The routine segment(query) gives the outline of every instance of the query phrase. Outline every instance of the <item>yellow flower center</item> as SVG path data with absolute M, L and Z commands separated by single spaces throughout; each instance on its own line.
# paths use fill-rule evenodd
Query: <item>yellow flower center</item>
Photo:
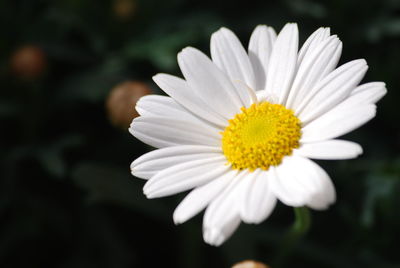
M 229 120 L 229 124 L 222 133 L 222 148 L 225 156 L 231 164 L 233 169 L 248 169 L 252 171 L 258 168 L 268 170 L 271 165 L 274 166 L 280 164 L 284 156 L 291 154 L 293 149 L 299 147 L 299 140 L 301 136 L 301 121 L 294 115 L 292 110 L 287 109 L 283 106 L 278 104 L 272 104 L 268 102 L 261 103 L 252 105 L 248 108 L 241 107 L 242 113 L 236 114 L 234 118 Z

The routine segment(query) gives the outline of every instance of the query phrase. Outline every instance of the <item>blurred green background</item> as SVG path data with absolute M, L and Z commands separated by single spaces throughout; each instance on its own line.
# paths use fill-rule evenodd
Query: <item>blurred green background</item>
M 247 2 L 243 1 L 127 0 L 82 1 L 76 0 L 2 0 L 0 4 L 0 223 L 0 268 L 17 267 L 116 267 L 229 267 L 236 262 L 252 258 L 271 264 L 277 254 L 279 243 L 293 220 L 293 209 L 279 204 L 270 219 L 259 225 L 242 225 L 232 238 L 217 249 L 202 242 L 201 215 L 180 226 L 174 226 L 171 213 L 184 195 L 148 201 L 142 193 L 143 181 L 130 176 L 129 163 L 151 149 L 135 139 L 127 131 L 126 114 L 131 115 L 135 98 L 151 91 L 161 93 L 150 78 L 159 71 L 180 75 L 176 60 L 176 53 L 186 46 L 194 46 L 208 53 L 210 34 L 223 25 L 235 31 L 246 46 L 253 28 L 259 24 L 269 24 L 278 30 L 287 22 L 298 22 L 302 41 L 318 27 L 327 26 L 344 41 L 344 49 L 341 63 L 357 58 L 365 58 L 371 67 L 364 81 L 386 81 L 389 93 L 379 104 L 377 117 L 362 128 L 344 137 L 363 144 L 364 155 L 354 160 L 332 162 L 318 161 L 330 174 L 337 188 L 338 202 L 327 211 L 313 213 L 313 226 L 287 263 L 286 267 L 400 268 L 399 244 L 400 232 L 400 135 L 399 124 L 400 70 L 400 0 L 336 0 L 327 1 L 295 0 Z M 111 99 L 109 94 L 113 88 L 125 93 Z M 121 85 L 126 80 L 135 82 Z

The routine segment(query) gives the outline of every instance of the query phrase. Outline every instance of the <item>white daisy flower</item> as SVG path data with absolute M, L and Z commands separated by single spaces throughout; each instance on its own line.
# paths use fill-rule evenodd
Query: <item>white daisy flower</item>
M 206 208 L 203 223 L 203 236 L 207 243 L 218 246 L 228 239 L 241 222 L 256 224 L 262 222 L 270 215 L 278 200 L 289 206 L 297 207 L 304 206 L 320 210 L 325 209 L 335 201 L 335 189 L 327 173 L 310 159 L 353 159 L 362 153 L 362 148 L 356 143 L 336 138 L 353 130 L 364 124 L 375 116 L 376 108 L 375 103 L 386 93 L 385 84 L 381 82 L 368 83 L 358 86 L 367 70 L 367 62 L 362 59 L 351 61 L 336 68 L 343 45 L 336 35 L 331 35 L 329 28 L 321 28 L 314 32 L 298 51 L 298 29 L 296 24 L 288 23 L 277 36 L 273 28 L 259 25 L 251 36 L 247 52 L 233 32 L 223 27 L 211 36 L 211 59 L 195 48 L 187 47 L 178 54 L 178 63 L 185 79 L 165 74 L 158 74 L 152 78 L 169 97 L 154 95 L 142 97 L 135 107 L 141 116 L 133 120 L 130 131 L 136 138 L 158 149 L 140 157 L 132 163 L 131 169 L 134 176 L 148 180 L 144 187 L 144 193 L 149 198 L 164 197 L 194 188 L 176 208 L 173 217 L 176 224 L 183 223 Z

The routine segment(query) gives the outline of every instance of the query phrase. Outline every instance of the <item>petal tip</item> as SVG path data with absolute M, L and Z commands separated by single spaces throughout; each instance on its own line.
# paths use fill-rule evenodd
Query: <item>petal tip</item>
M 298 24 L 294 22 L 289 22 L 291 23 L 287 23 L 284 27 L 285 28 L 283 29 L 288 28 L 293 31 L 294 29 L 294 31 L 298 31 Z
M 260 24 L 256 26 L 255 30 L 258 29 L 267 29 L 268 27 L 268 26 L 264 24 Z
M 181 212 L 183 211 L 182 208 L 182 203 L 179 205 L 178 206 L 173 213 L 173 221 L 175 225 L 178 225 L 183 223 L 187 220 L 186 219 L 183 213 Z
M 175 225 L 178 225 L 184 223 L 186 220 L 181 214 L 179 210 L 180 209 L 176 209 L 173 214 L 173 220 Z
M 249 224 L 259 224 L 265 219 L 257 219 L 259 218 L 253 215 L 241 215 L 241 218 L 244 223 Z
M 358 64 L 368 66 L 367 61 L 363 58 L 355 60 Z
M 162 73 L 158 73 L 152 76 L 152 80 L 157 83 L 158 80 L 162 78 L 163 74 Z
M 204 230 L 204 236 L 203 234 L 204 240 L 205 242 L 213 246 L 217 247 L 221 245 L 225 240 L 225 236 L 218 230 L 214 228 L 208 228 Z
M 162 196 L 160 196 L 156 194 L 158 193 L 147 190 L 143 189 L 143 192 L 147 199 L 152 199 L 160 197 Z
M 175 225 L 178 225 L 182 223 L 181 219 L 179 217 L 175 212 L 173 215 L 173 221 Z
M 226 32 L 233 32 L 231 30 L 225 27 L 219 27 L 221 28 L 217 31 Z

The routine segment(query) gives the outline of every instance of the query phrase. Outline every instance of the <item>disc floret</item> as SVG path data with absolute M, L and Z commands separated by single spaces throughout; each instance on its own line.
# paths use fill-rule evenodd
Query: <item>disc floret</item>
M 286 108 L 279 104 L 272 104 L 268 102 L 261 102 L 263 103 L 254 104 L 247 108 L 241 107 L 242 113 L 236 114 L 234 118 L 229 120 L 229 124 L 222 133 L 222 147 L 224 154 L 234 170 L 248 169 L 252 171 L 258 168 L 268 170 L 270 166 L 275 166 L 280 164 L 284 156 L 291 154 L 294 149 L 299 147 L 299 142 L 301 135 L 301 122 L 294 114 L 292 110 Z

